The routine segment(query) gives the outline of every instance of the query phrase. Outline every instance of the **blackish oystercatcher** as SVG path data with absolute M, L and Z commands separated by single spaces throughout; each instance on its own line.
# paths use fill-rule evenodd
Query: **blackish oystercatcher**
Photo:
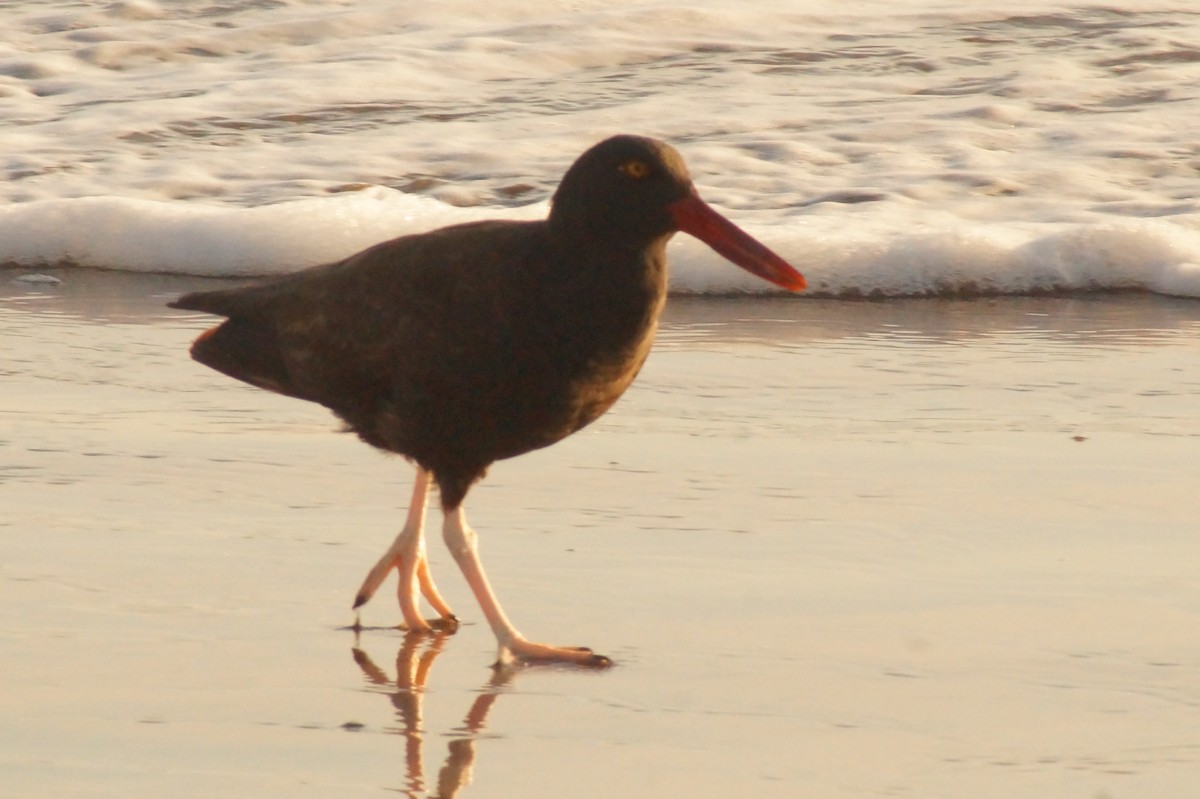
M 353 607 L 366 603 L 394 567 L 400 574 L 399 604 L 408 629 L 431 629 L 417 608 L 422 593 L 440 617 L 431 624 L 453 625 L 456 619 L 431 580 L 423 542 L 423 523 L 430 482 L 438 485 L 444 515 L 443 536 L 498 640 L 499 662 L 569 662 L 602 667 L 611 661 L 584 648 L 554 647 L 527 641 L 507 619 L 486 579 L 462 505 L 467 492 L 493 462 L 553 444 L 600 417 L 630 385 L 648 355 L 667 290 L 666 244 L 677 230 L 694 235 L 741 268 L 791 291 L 803 290 L 805 279 L 786 262 L 717 213 L 698 196 L 678 151 L 654 139 L 620 134 L 587 150 L 564 175 L 545 221 L 490 221 L 462 224 L 384 242 L 348 258 L 248 287 L 187 294 L 170 306 L 227 317 L 223 323 L 199 336 L 190 350 L 196 361 L 252 385 L 327 406 L 368 445 L 406 456 L 418 469 L 405 527 L 364 581 Z

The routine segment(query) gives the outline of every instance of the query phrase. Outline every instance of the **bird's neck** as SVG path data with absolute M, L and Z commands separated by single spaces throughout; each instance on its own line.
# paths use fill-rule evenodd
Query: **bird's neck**
M 610 239 L 574 238 L 572 246 L 577 257 L 559 262 L 569 265 L 571 274 L 561 276 L 572 285 L 570 291 L 580 300 L 590 305 L 608 306 L 618 313 L 621 308 L 633 313 L 650 307 L 655 317 L 667 290 L 667 262 L 665 249 L 669 234 L 649 243 L 634 244 Z
M 642 349 L 653 335 L 667 291 L 666 246 L 670 233 L 649 242 L 631 243 L 629 239 L 575 234 L 560 236 L 551 228 L 552 249 L 562 248 L 560 253 L 544 260 L 545 266 L 553 274 L 544 274 L 540 284 L 546 313 L 561 318 L 557 324 L 572 337 L 594 341 L 599 349 L 608 351 L 602 357 L 625 358 L 630 351 Z

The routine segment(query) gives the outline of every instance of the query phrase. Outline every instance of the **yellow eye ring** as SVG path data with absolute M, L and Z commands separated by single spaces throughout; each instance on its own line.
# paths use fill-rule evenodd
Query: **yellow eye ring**
M 621 164 L 619 168 L 622 173 L 629 177 L 639 180 L 646 178 L 650 173 L 650 167 L 646 162 L 634 159 Z

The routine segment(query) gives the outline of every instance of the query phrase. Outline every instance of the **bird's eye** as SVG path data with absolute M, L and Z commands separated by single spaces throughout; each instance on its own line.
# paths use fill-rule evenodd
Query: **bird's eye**
M 639 180 L 646 178 L 650 173 L 650 167 L 646 162 L 635 159 L 622 163 L 619 168 L 622 173 L 631 178 Z

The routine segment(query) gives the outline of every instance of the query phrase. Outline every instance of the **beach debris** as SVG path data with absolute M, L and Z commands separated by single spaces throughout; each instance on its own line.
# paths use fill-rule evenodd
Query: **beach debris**
M 16 282 L 33 285 L 37 285 L 54 286 L 61 285 L 63 281 L 61 279 L 51 275 L 39 273 L 25 273 L 14 278 L 14 282 Z

